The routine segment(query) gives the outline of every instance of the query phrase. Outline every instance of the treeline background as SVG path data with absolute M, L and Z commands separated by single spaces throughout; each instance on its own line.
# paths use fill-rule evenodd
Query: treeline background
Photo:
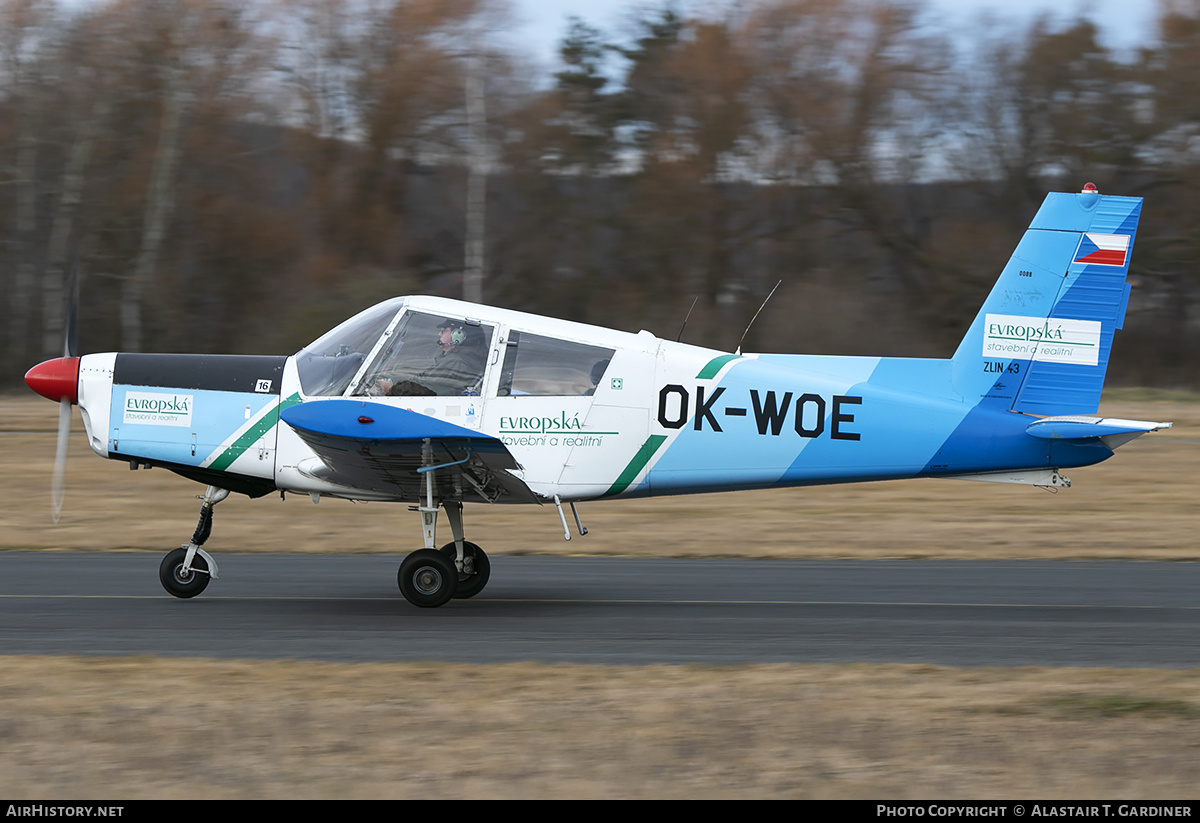
M 1102 192 L 1146 197 L 1132 268 L 1133 296 L 1109 373 L 1114 383 L 1200 388 L 1200 0 L 1162 3 L 1156 38 L 1135 53 L 1111 53 L 1092 22 L 981 25 L 968 40 L 940 28 L 919 2 L 876 0 L 742 0 L 693 12 L 668 3 L 641 8 L 620 31 L 602 31 L 577 20 L 564 24 L 560 66 L 545 69 L 501 35 L 512 30 L 511 10 L 492 0 L 128 0 L 65 4 L 42 0 L 0 0 L 0 387 L 17 387 L 27 367 L 62 352 L 64 292 L 79 291 L 81 350 L 291 353 L 349 315 L 387 297 L 409 293 L 479 297 L 486 303 L 674 338 L 695 299 L 682 340 L 732 351 L 767 292 L 783 282 L 745 341 L 746 350 L 948 357 L 1047 191 L 1076 189 L 1093 180 Z

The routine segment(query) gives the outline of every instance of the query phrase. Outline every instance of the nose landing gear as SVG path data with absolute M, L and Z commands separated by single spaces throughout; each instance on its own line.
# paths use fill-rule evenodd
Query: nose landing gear
M 211 533 L 214 506 L 229 495 L 229 490 L 208 486 L 203 496 L 199 520 L 190 542 L 169 552 L 164 556 L 159 572 L 160 581 L 166 591 L 173 596 L 185 599 L 195 597 L 204 591 L 210 580 L 219 577 L 215 559 L 201 548 Z
M 166 591 L 176 597 L 184 599 L 195 597 L 204 591 L 210 580 L 209 567 L 203 555 L 195 556 L 190 564 L 186 564 L 187 548 L 181 547 L 168 552 L 163 558 L 159 572 L 160 581 Z

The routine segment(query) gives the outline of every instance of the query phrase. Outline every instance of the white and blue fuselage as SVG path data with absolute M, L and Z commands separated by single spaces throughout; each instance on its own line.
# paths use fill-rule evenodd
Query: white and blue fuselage
M 426 607 L 478 593 L 487 581 L 486 555 L 462 537 L 462 503 L 566 501 L 923 477 L 956 477 L 1054 486 L 1069 484 L 1058 470 L 1105 461 L 1121 443 L 1170 424 L 1095 417 L 1115 333 L 1123 321 L 1129 292 L 1127 277 L 1142 200 L 1085 192 L 1048 196 L 951 359 L 726 353 L 667 340 L 436 297 L 398 297 L 361 312 L 289 357 L 101 353 L 44 362 L 25 376 L 31 387 L 53 400 L 79 402 L 92 450 L 104 457 L 169 469 L 209 486 L 193 541 L 167 557 L 159 574 L 172 595 L 191 598 L 207 584 L 194 576 L 216 566 L 200 548 L 211 529 L 211 508 L 231 490 L 255 497 L 274 491 L 419 504 L 427 546 L 402 563 L 399 583 L 407 598 Z M 446 508 L 456 540 L 437 551 L 433 529 L 439 507 Z
M 415 483 L 349 484 L 287 420 L 289 407 L 340 398 L 366 406 L 402 409 L 500 443 L 516 463 L 509 471 L 539 499 L 568 500 L 888 479 L 1046 471 L 1095 463 L 1111 455 L 1116 423 L 1067 438 L 1051 428 L 1029 429 L 1038 419 L 1095 413 L 1114 334 L 1126 310 L 1126 279 L 1141 200 L 1085 193 L 1049 196 L 951 360 L 728 353 L 661 339 L 440 298 L 407 296 L 374 306 L 291 357 L 101 354 L 82 357 L 78 393 L 93 450 L 106 457 L 165 466 L 195 479 L 255 494 L 279 490 L 367 499 L 413 500 Z M 479 366 L 469 385 L 422 395 L 394 396 L 371 390 L 373 383 L 406 352 L 410 376 L 437 359 L 432 340 L 420 336 L 434 322 L 459 324 Z M 467 486 L 455 492 L 464 500 L 487 499 Z M 400 433 L 372 431 L 377 442 Z M 502 492 L 492 502 L 522 499 Z

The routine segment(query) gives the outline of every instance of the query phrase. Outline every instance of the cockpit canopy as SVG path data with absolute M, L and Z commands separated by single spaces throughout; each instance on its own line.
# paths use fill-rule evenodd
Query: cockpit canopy
M 304 396 L 449 396 L 494 394 L 500 396 L 590 396 L 598 387 L 616 350 L 521 329 L 507 324 L 406 308 L 406 298 L 397 298 L 371 307 L 334 328 L 298 353 L 296 363 Z M 500 362 L 498 375 L 488 374 L 490 364 Z

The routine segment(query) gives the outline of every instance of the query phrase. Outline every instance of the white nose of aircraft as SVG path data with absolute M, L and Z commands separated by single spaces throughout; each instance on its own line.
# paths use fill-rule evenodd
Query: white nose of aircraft
M 74 405 L 78 403 L 79 357 L 64 357 L 45 361 L 30 369 L 25 375 L 25 381 L 32 390 L 45 398 L 58 402 L 65 399 Z

